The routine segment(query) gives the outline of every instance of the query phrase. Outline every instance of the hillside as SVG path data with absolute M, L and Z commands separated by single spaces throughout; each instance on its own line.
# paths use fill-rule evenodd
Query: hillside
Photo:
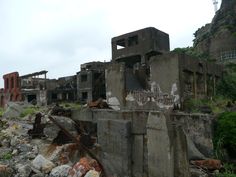
M 236 0 L 222 0 L 222 3 L 220 8 L 216 13 L 211 23 L 207 24 L 196 31 L 194 35 L 195 35 L 194 44 L 193 46 L 195 51 L 203 54 L 208 56 L 210 58 L 216 60 L 220 60 L 221 56 L 222 57 L 226 59 L 229 54 L 234 50 L 236 50 Z

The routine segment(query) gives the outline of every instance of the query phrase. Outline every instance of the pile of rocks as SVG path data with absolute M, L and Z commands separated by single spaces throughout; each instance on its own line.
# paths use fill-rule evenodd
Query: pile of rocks
M 54 138 L 55 139 L 60 131 L 57 127 L 44 116 L 41 124 L 45 124 L 44 136 L 33 139 L 28 133 L 34 129 L 32 117 L 27 120 L 27 118 L 21 119 L 14 119 L 14 120 L 3 117 L 0 120 L 0 176 L 8 177 L 12 176 L 17 177 L 65 177 L 69 176 L 72 177 L 79 177 L 83 176 L 88 177 L 100 177 L 102 171 L 97 161 L 91 158 L 84 153 L 81 153 L 77 144 L 70 142 L 63 144 L 52 144 Z M 64 125 L 68 125 L 70 133 L 75 133 L 75 129 L 72 125 L 73 121 L 68 118 L 59 116 L 55 118 Z

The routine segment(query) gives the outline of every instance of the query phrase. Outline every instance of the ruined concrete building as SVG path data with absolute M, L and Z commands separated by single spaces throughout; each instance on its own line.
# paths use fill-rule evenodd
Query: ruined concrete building
M 83 103 L 95 100 L 99 98 L 105 98 L 112 109 L 85 109 L 72 111 L 72 119 L 87 127 L 90 133 L 96 137 L 101 150 L 98 155 L 109 176 L 126 177 L 190 177 L 189 160 L 196 158 L 199 154 L 207 158 L 211 157 L 213 152 L 212 137 L 212 124 L 213 120 L 209 115 L 177 113 L 170 112 L 175 105 L 181 106 L 187 98 L 206 98 L 215 95 L 216 82 L 222 77 L 223 68 L 219 65 L 169 51 L 169 35 L 154 28 L 146 28 L 140 30 L 112 38 L 112 59 L 110 63 L 92 62 L 81 65 L 81 71 L 77 75 L 51 80 L 46 77 L 46 71 L 31 74 L 19 77 L 18 72 L 4 76 L 5 86 L 0 92 L 1 99 L 14 101 L 23 99 L 29 101 L 36 100 L 41 103 L 49 103 L 64 100 L 74 101 L 78 100 Z M 45 77 L 38 78 L 42 73 Z
M 58 79 L 59 80 L 53 79 L 47 79 L 47 71 L 43 70 L 43 71 L 31 73 L 26 75 L 20 76 L 18 72 L 10 73 L 3 76 L 4 80 L 4 89 L 1 89 L 0 94 L 0 100 L 2 108 L 10 101 L 24 101 L 32 103 L 39 105 L 45 105 L 49 104 L 53 102 L 64 101 L 76 101 L 77 94 L 76 92 L 77 88 L 76 84 L 76 76 L 63 77 Z
M 73 76 L 59 78 L 58 80 L 46 78 L 47 71 L 41 71 L 19 77 L 17 72 L 4 75 L 4 90 L 0 92 L 2 105 L 7 101 L 14 101 L 25 100 L 29 102 L 35 99 L 38 104 L 43 105 L 60 101 L 79 101 L 83 103 L 97 100 L 99 98 L 107 99 L 108 103 L 117 109 L 127 108 L 132 109 L 154 109 L 171 108 L 174 104 L 182 105 L 185 99 L 192 98 L 197 98 L 210 97 L 214 95 L 216 83 L 222 76 L 223 68 L 219 65 L 201 60 L 185 55 L 180 55 L 169 51 L 169 35 L 152 27 L 149 27 L 112 38 L 111 42 L 112 50 L 112 59 L 110 63 L 96 62 L 90 62 L 81 65 L 80 72 Z M 45 77 L 38 77 L 43 75 Z
M 96 109 L 74 110 L 71 118 L 83 124 L 90 125 L 90 130 L 97 130 L 93 132 L 97 137 L 98 144 L 101 146 L 101 153 L 99 153 L 99 158 L 106 170 L 108 175 L 134 177 L 144 176 L 149 177 L 157 176 L 164 177 L 190 177 L 189 164 L 189 160 L 196 158 L 196 154 L 191 152 L 193 146 L 199 153 L 206 157 L 211 157 L 213 152 L 212 137 L 212 119 L 207 115 L 203 115 L 199 114 L 193 115 L 181 113 L 167 113 L 166 110 L 172 109 L 176 104 L 181 105 L 185 99 L 192 98 L 202 98 L 214 96 L 216 83 L 222 76 L 222 68 L 221 66 L 184 55 L 180 55 L 169 51 L 169 40 L 168 35 L 154 28 L 146 28 L 140 30 L 119 36 L 112 39 L 112 61 L 106 67 L 106 98 L 108 103 L 114 110 L 103 110 Z
M 147 63 L 152 56 L 159 55 L 168 52 L 170 48 L 169 47 L 169 35 L 152 27 L 148 27 L 150 28 L 147 28 L 132 32 L 112 38 L 112 61 L 120 62 L 124 62 L 128 67 L 132 67 L 134 63 L 139 63 L 143 64 Z
M 80 72 L 77 73 L 77 86 L 78 84 L 77 90 L 78 100 L 83 103 L 88 103 L 86 102 L 94 101 L 100 98 L 106 99 L 105 84 L 105 71 L 106 63 L 100 62 L 90 62 L 81 65 Z
M 154 28 L 146 28 L 144 29 L 116 37 L 112 39 L 112 54 L 113 58 L 106 71 L 107 76 L 106 79 L 106 90 L 108 103 L 117 109 L 127 108 L 130 109 L 160 109 L 173 107 L 173 104 L 182 105 L 185 99 L 190 98 L 202 98 L 214 96 L 215 92 L 216 83 L 222 76 L 223 68 L 219 65 L 200 60 L 186 55 L 180 55 L 169 51 L 169 39 L 168 35 Z M 129 45 L 129 40 L 133 41 L 135 38 L 136 42 L 132 42 L 132 45 Z M 121 40 L 123 48 L 117 48 L 117 46 L 121 45 Z

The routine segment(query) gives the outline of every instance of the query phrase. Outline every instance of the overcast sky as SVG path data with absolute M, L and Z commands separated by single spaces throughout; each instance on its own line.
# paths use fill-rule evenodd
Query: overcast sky
M 48 74 L 49 78 L 56 78 L 76 74 L 80 69 L 80 64 L 91 61 L 110 61 L 111 57 L 111 38 L 132 31 L 151 26 L 156 28 L 169 34 L 171 49 L 178 47 L 186 47 L 192 45 L 193 33 L 200 27 L 211 21 L 214 15 L 214 10 L 212 0 L 164 0 L 147 0 L 143 1 L 131 0 L 121 0 L 117 1 L 109 0 L 14 0 L 0 0 L 0 87 L 3 87 L 3 82 L 2 75 L 12 72 L 17 71 L 22 75 L 42 70 L 49 70 Z M 219 1 L 218 7 L 221 5 Z

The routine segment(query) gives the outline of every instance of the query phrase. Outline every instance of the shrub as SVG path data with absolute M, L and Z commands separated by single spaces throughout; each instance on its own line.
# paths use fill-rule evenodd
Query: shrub
M 7 153 L 3 154 L 1 158 L 5 160 L 10 160 L 12 158 L 12 154 L 10 153 Z
M 214 143 L 215 150 L 219 151 L 218 152 L 218 154 L 220 154 L 219 152 L 224 149 L 226 149 L 227 153 L 228 153 L 229 157 L 234 157 L 236 154 L 236 112 L 224 112 L 226 113 L 222 113 L 218 118 L 215 128 L 214 141 L 213 139 Z
M 223 79 L 217 84 L 217 89 L 216 87 L 217 93 L 217 95 L 221 95 L 227 98 L 231 99 L 235 101 L 236 99 L 236 64 L 235 64 L 232 63 L 225 66 L 226 72 L 224 75 Z

